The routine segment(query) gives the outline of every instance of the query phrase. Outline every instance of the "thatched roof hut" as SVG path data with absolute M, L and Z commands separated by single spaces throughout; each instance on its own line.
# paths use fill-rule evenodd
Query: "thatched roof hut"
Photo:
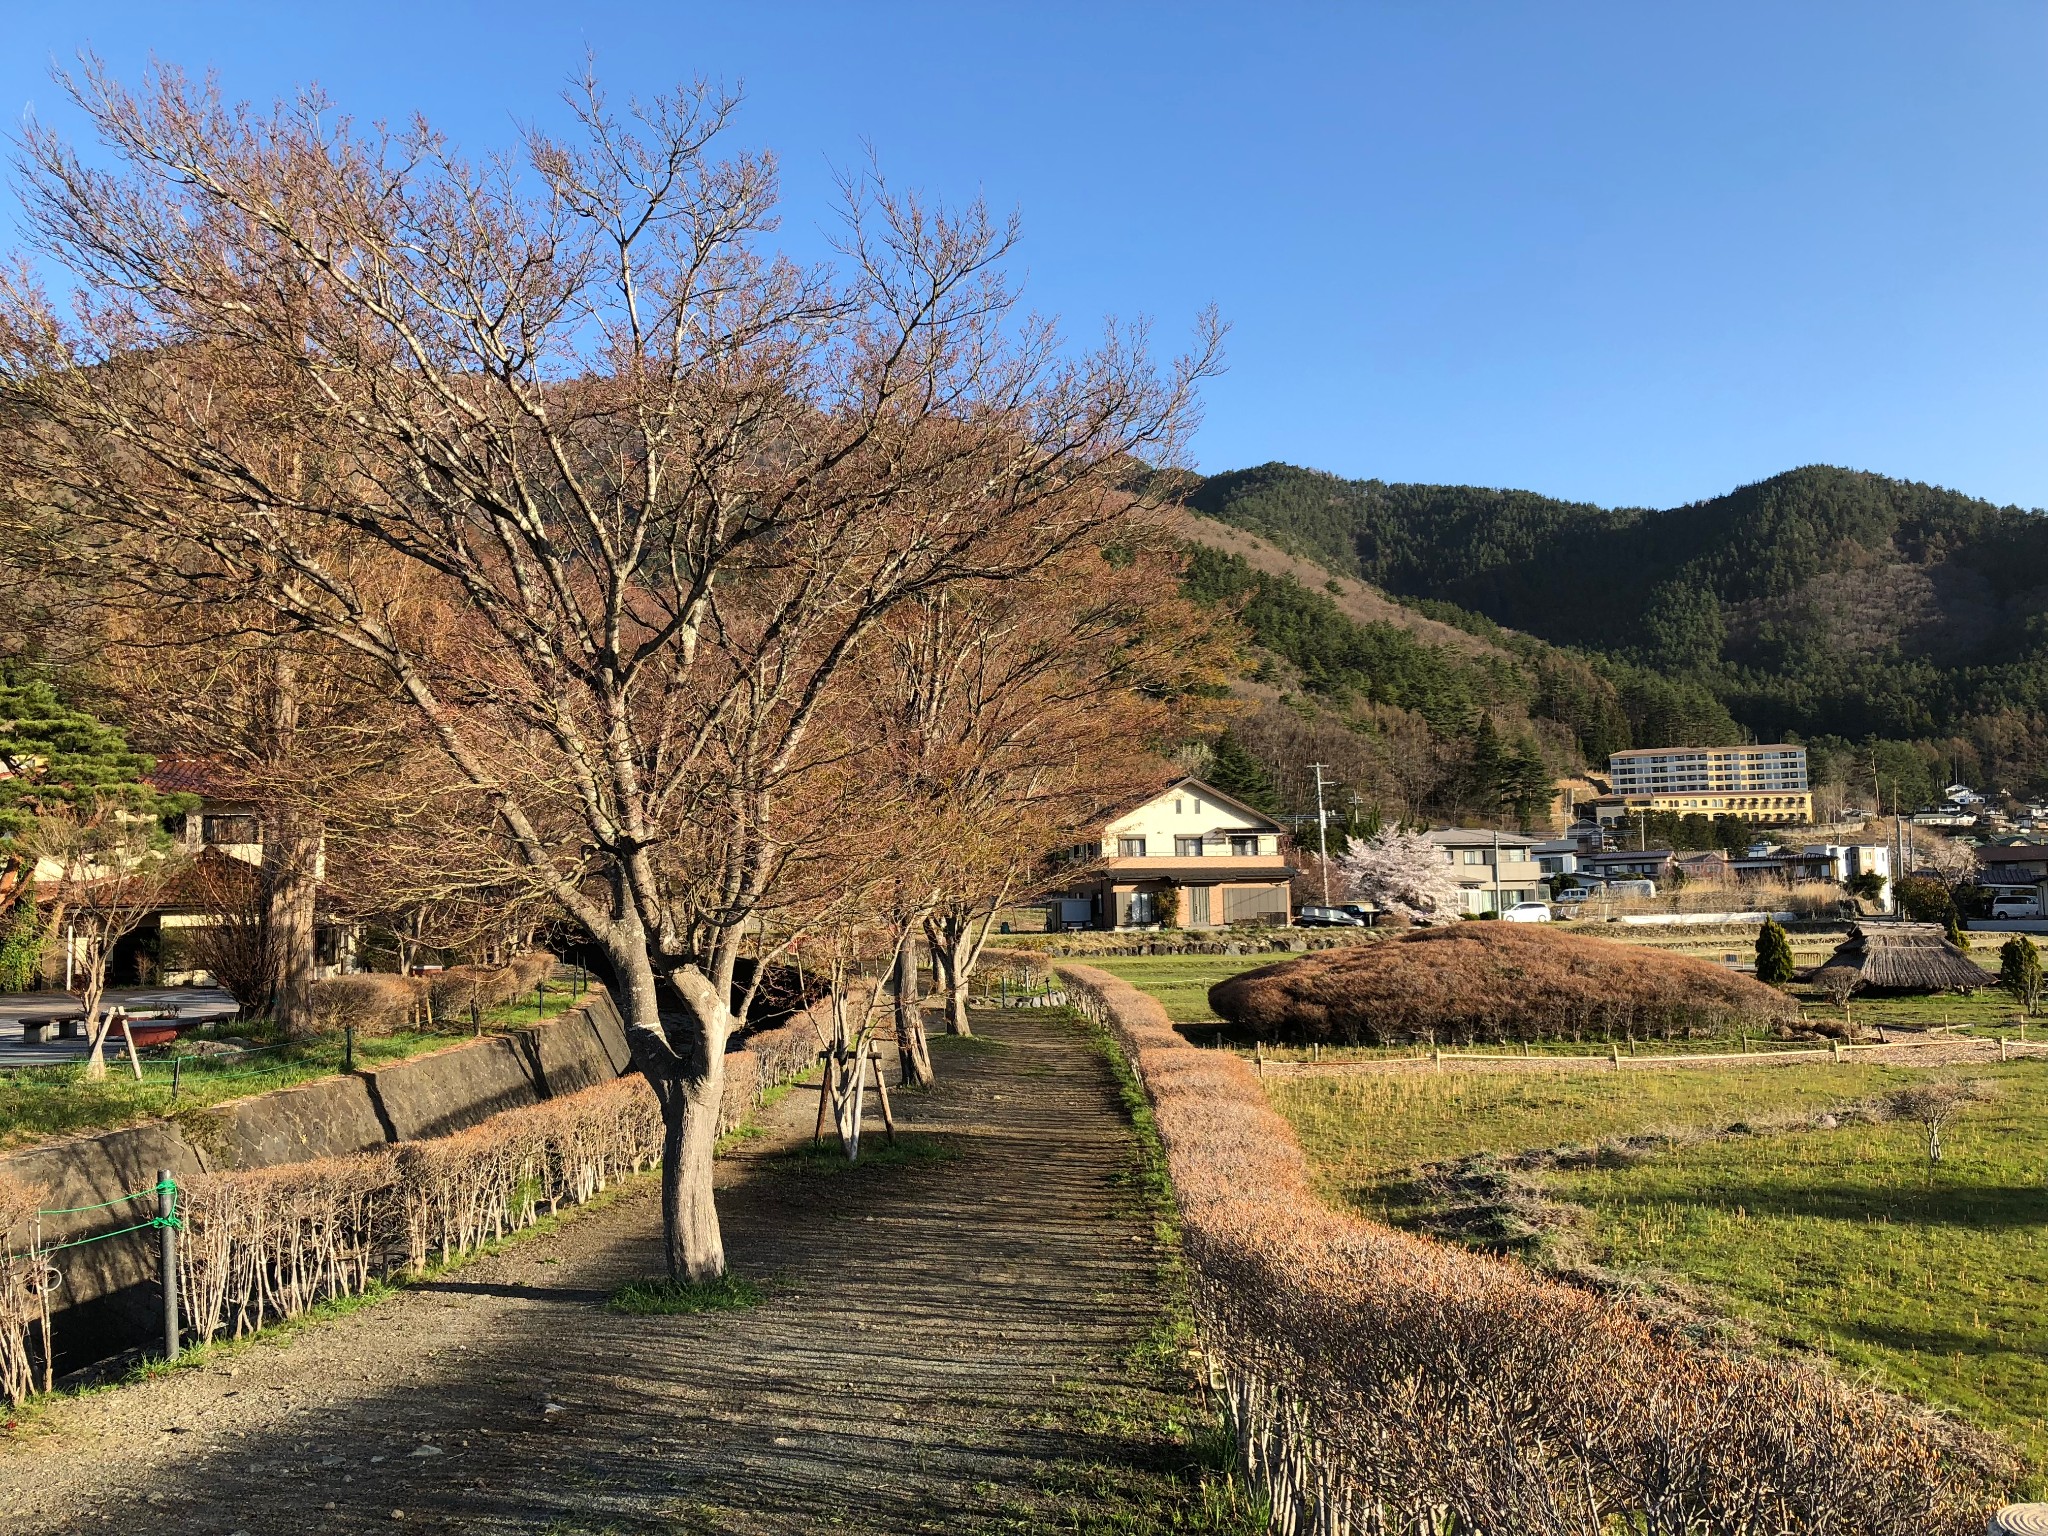
M 1937 924 L 1874 922 L 1852 926 L 1848 937 L 1821 970 L 1840 968 L 1855 971 L 1864 990 L 1925 992 L 1970 991 L 1989 985 L 1992 977 L 1948 941 L 1944 928 Z

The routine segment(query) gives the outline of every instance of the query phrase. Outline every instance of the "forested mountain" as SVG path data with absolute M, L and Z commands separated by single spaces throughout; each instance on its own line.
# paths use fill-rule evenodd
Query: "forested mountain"
M 1305 765 L 1321 759 L 1336 777 L 1339 809 L 1355 806 L 1362 825 L 1387 816 L 1538 820 L 1549 806 L 1552 782 L 1631 745 L 1737 741 L 1740 728 L 1707 689 L 1618 659 L 1578 655 L 1457 610 L 1443 610 L 1461 629 L 1338 578 L 1311 589 L 1298 577 L 1322 568 L 1289 560 L 1267 542 L 1193 518 L 1184 587 L 1190 598 L 1235 612 L 1253 644 L 1240 689 L 1255 705 L 1218 751 L 1250 751 L 1287 810 L 1300 813 L 1313 803 Z
M 1574 652 L 1604 673 L 1622 665 L 1710 695 L 1755 736 L 1803 739 L 1815 748 L 1817 778 L 1832 776 L 1867 802 L 1873 782 L 1913 802 L 1949 772 L 2019 792 L 2048 787 L 2048 517 L 1929 486 L 1828 467 L 1804 467 L 1690 506 L 1666 510 L 1608 509 L 1517 491 L 1346 480 L 1277 463 L 1211 477 L 1192 489 L 1189 507 L 1405 599 L 1431 618 L 1481 627 L 1485 619 Z

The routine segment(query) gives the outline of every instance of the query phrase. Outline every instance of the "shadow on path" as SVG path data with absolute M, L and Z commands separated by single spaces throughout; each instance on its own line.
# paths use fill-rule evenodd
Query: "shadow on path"
M 470 1532 L 789 1532 L 1092 1528 L 1091 1507 L 1125 1531 L 1186 1494 L 1183 1385 L 1135 1378 L 1126 1358 L 1165 1318 L 1156 1239 L 1129 1192 L 1133 1142 L 1107 1070 L 1074 1023 L 1015 1014 L 978 1022 L 1005 1048 L 943 1049 L 940 1088 L 896 1100 L 905 1132 L 944 1144 L 946 1153 L 813 1176 L 781 1151 L 808 1131 L 816 1099 L 795 1092 L 721 1169 L 721 1203 L 732 1269 L 763 1287 L 757 1308 L 693 1316 L 620 1316 L 602 1306 L 616 1286 L 659 1269 L 659 1205 L 650 1184 L 545 1236 L 282 1344 L 263 1343 L 158 1381 L 54 1408 L 48 1428 L 0 1453 L 0 1526 L 8 1530 L 333 1533 L 413 1528 Z

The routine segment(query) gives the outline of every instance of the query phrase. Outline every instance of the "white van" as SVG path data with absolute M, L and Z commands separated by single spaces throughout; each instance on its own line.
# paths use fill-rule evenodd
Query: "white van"
M 1993 920 L 2038 918 L 2043 915 L 2037 895 L 2031 892 L 2010 892 L 1996 895 L 1992 898 L 1989 915 Z

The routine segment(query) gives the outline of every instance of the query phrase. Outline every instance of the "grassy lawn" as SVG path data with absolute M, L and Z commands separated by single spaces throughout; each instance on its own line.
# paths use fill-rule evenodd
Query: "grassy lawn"
M 184 1056 L 174 1072 L 171 1054 L 145 1054 L 142 1081 L 135 1079 L 117 1036 L 110 1044 L 107 1077 L 97 1083 L 86 1078 L 82 1063 L 0 1071 L 0 1150 L 9 1150 L 67 1134 L 113 1129 L 172 1113 L 329 1076 L 342 1071 L 344 1043 L 338 1034 L 289 1043 L 277 1041 L 266 1021 L 247 1021 L 190 1032 L 186 1038 L 228 1038 L 266 1048 L 230 1057 Z M 467 1026 L 432 1033 L 408 1031 L 357 1039 L 353 1052 L 356 1067 L 376 1067 L 446 1046 L 472 1034 Z M 558 1015 L 582 995 L 574 982 L 550 981 L 538 1007 L 532 994 L 483 1014 L 485 1031 L 530 1026 L 537 1019 Z
M 1233 975 L 1295 957 L 1269 954 L 1239 955 L 1191 954 L 1187 955 L 1075 957 L 1079 963 L 1085 963 L 1115 975 L 1159 1000 L 1176 1022 L 1216 1023 L 1219 1017 L 1208 1007 L 1207 994 L 1211 986 Z
M 1853 1064 L 1553 1078 L 1449 1073 L 1410 1077 L 1278 1079 L 1267 1084 L 1274 1103 L 1294 1124 L 1328 1197 L 1382 1220 L 1416 1216 L 1405 1174 L 1415 1165 L 1486 1151 L 1509 1153 L 1624 1137 L 1756 1126 L 1756 1133 L 1672 1142 L 1655 1155 L 1534 1175 L 1548 1197 L 1585 1208 L 1594 1258 L 1613 1268 L 1671 1273 L 1771 1343 L 1823 1350 L 1849 1369 L 2005 1434 L 2026 1452 L 2038 1479 L 2048 1459 L 2048 1204 L 2039 1149 L 2048 1119 L 2048 1063 L 2018 1062 L 1957 1069 L 1959 1075 L 1996 1083 L 1996 1095 L 1944 1131 L 1945 1161 L 1931 1171 L 1918 1125 L 1845 1121 L 1839 1129 L 1769 1130 L 1773 1117 L 1824 1111 L 1935 1076 L 1926 1070 Z

